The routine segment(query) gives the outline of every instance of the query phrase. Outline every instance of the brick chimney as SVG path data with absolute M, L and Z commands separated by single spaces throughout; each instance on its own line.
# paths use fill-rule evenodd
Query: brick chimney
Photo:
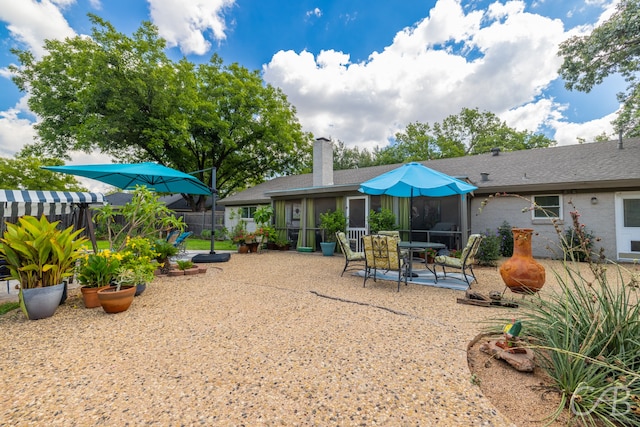
M 331 140 L 323 137 L 319 137 L 314 141 L 313 152 L 313 186 L 316 187 L 333 185 L 333 146 Z

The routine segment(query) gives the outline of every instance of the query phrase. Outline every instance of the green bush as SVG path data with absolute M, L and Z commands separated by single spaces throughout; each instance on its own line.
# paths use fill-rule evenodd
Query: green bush
M 211 230 L 207 229 L 203 229 L 200 234 L 201 238 L 204 239 L 210 239 L 211 237 Z
M 370 211 L 368 220 L 371 233 L 377 233 L 378 231 L 395 230 L 397 229 L 396 222 L 396 218 L 393 212 L 388 209 L 383 208 L 378 212 L 372 210 Z
M 497 261 L 500 257 L 500 236 L 494 234 L 489 230 L 487 230 L 485 236 L 481 242 L 475 258 L 478 265 L 487 266 L 497 266 Z
M 586 230 L 583 225 L 576 227 L 569 227 L 565 230 L 564 237 L 560 239 L 561 243 L 561 247 L 565 255 L 567 260 L 571 260 L 583 262 L 590 258 L 593 247 L 593 243 L 595 239 L 593 233 Z
M 513 239 L 512 226 L 505 220 L 499 228 L 498 226 L 498 234 L 500 238 L 500 255 L 504 257 L 511 257 L 513 254 L 513 246 L 514 244 Z

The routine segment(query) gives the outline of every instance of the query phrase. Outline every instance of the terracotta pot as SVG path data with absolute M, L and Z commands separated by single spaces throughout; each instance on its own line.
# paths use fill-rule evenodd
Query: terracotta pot
M 245 244 L 242 244 L 238 246 L 238 253 L 245 254 L 249 252 L 249 246 Z
M 119 313 L 127 310 L 133 301 L 136 290 L 136 286 L 127 286 L 129 287 L 122 286 L 120 291 L 116 291 L 116 287 L 112 286 L 104 289 L 102 289 L 97 292 L 98 298 L 103 309 L 107 313 Z
M 99 290 L 109 288 L 108 284 L 107 286 L 97 287 L 88 287 L 84 286 L 80 288 L 81 290 L 83 301 L 86 308 L 93 308 L 100 307 L 100 302 L 98 298 L 97 293 Z
M 250 252 L 254 253 L 258 251 L 258 243 L 256 242 L 252 242 L 254 243 L 247 244 L 249 251 Z
M 517 228 L 513 228 L 514 248 L 513 256 L 500 266 L 499 270 L 502 278 L 506 285 L 513 293 L 530 294 L 538 292 L 544 284 L 546 279 L 545 270 L 543 266 L 533 259 L 532 254 L 531 245 L 532 229 Z

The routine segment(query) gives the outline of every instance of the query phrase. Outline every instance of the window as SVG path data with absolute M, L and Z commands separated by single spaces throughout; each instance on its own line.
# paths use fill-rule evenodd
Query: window
M 256 206 L 249 206 L 247 207 L 242 207 L 241 210 L 241 218 L 244 219 L 253 219 L 255 211 L 256 211 Z
M 557 218 L 562 219 L 562 214 L 561 195 L 539 195 L 537 196 L 533 196 L 533 201 L 538 207 L 532 211 L 532 219 L 540 219 Z

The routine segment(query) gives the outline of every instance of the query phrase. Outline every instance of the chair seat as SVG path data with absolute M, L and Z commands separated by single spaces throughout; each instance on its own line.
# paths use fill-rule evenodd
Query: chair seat
M 452 267 L 453 268 L 462 268 L 463 264 L 460 258 L 453 257 L 441 255 L 442 256 L 436 256 L 434 260 L 436 264 L 441 264 Z
M 468 268 L 473 281 L 477 280 L 473 271 L 473 265 L 475 261 L 475 257 L 478 251 L 483 238 L 483 236 L 479 234 L 472 234 L 469 238 L 467 244 L 463 250 L 460 258 L 453 257 L 446 255 L 439 255 L 434 258 L 434 273 L 436 270 L 436 266 L 442 267 L 444 277 L 446 277 L 446 272 L 445 268 L 452 268 L 462 270 L 462 274 L 467 285 L 470 286 L 471 284 L 466 272 Z M 438 281 L 438 275 L 436 274 L 435 280 Z

